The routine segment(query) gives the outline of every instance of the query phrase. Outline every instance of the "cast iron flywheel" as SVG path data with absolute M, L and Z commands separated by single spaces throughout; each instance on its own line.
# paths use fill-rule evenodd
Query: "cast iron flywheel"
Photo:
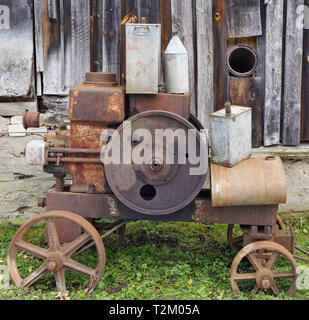
M 207 144 L 205 140 L 200 139 L 200 135 L 193 125 L 183 118 L 173 113 L 162 111 L 147 111 L 139 114 L 129 119 L 120 126 L 112 137 L 106 148 L 106 154 L 113 155 L 113 147 L 120 146 L 120 163 L 105 163 L 105 172 L 107 180 L 112 191 L 121 202 L 134 211 L 148 215 L 164 215 L 173 213 L 183 208 L 193 201 L 203 187 L 208 167 L 208 155 Z M 144 160 L 142 164 L 136 162 L 133 156 L 140 153 Z M 129 164 L 123 161 L 123 153 L 127 153 L 133 161 Z M 160 139 L 156 139 L 157 132 L 165 132 L 166 136 Z M 192 174 L 192 169 L 196 170 L 201 167 L 201 162 L 205 169 Z M 199 162 L 193 161 L 191 156 L 195 152 L 196 159 L 200 158 Z M 187 140 L 194 141 L 190 148 Z M 147 129 L 149 133 L 146 137 L 143 129 Z M 169 160 L 173 154 L 175 162 Z M 181 130 L 182 139 L 177 135 Z M 149 135 L 153 138 L 149 144 Z M 118 133 L 119 140 L 114 139 Z M 184 160 L 179 163 L 179 157 Z M 160 153 L 155 150 L 162 150 Z

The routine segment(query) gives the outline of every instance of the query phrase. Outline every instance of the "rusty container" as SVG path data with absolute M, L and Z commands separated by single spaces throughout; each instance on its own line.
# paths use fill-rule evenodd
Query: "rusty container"
M 174 113 L 188 120 L 190 116 L 190 93 L 182 94 L 159 93 L 156 95 L 130 95 L 129 100 L 130 107 L 129 108 L 129 115 L 130 117 L 142 112 L 153 110 L 166 111 Z
M 115 74 L 105 73 L 87 73 L 84 84 L 76 85 L 70 90 L 69 105 L 69 118 L 71 122 L 70 135 L 67 139 L 67 148 L 76 148 L 100 150 L 104 145 L 105 142 L 101 139 L 102 134 L 106 133 L 108 126 L 120 124 L 125 118 L 125 89 L 117 84 Z M 70 188 L 70 192 L 85 193 L 109 193 L 110 191 L 105 177 L 103 164 L 99 163 L 91 163 L 91 158 L 97 158 L 96 154 L 75 154 L 74 157 L 89 158 L 89 163 L 65 163 L 67 173 L 72 175 L 73 182 Z M 72 157 L 69 153 L 66 157 Z
M 211 115 L 211 162 L 228 167 L 232 167 L 251 156 L 252 148 L 252 108 L 237 106 L 232 106 L 228 102 L 225 108 L 216 112 Z
M 161 24 L 131 24 L 129 23 L 125 25 L 126 29 L 126 94 L 158 94 L 159 79 L 161 64 Z
M 280 157 L 253 157 L 242 162 L 232 168 L 223 167 L 216 164 L 211 164 L 211 179 L 212 201 L 212 206 L 216 207 L 225 206 L 260 205 L 272 205 L 285 203 L 287 199 L 287 189 L 283 165 Z

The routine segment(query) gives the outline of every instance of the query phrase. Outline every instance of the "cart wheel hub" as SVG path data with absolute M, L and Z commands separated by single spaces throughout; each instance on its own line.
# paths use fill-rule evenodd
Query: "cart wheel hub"
M 53 255 L 47 258 L 46 261 L 46 267 L 50 272 L 54 272 L 60 269 L 63 265 L 63 257 L 57 254 L 53 254 Z
M 263 269 L 257 272 L 256 280 L 257 278 L 257 283 L 262 290 L 267 290 L 271 288 L 273 284 L 274 281 L 273 276 L 271 270 L 265 269 Z

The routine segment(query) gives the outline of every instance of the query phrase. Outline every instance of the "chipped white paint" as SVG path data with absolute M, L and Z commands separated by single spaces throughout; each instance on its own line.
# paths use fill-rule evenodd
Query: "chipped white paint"
M 114 198 L 108 195 L 106 195 L 107 203 L 109 207 L 109 212 L 111 216 L 116 216 L 118 215 L 118 211 L 116 206 L 117 206 L 116 202 Z

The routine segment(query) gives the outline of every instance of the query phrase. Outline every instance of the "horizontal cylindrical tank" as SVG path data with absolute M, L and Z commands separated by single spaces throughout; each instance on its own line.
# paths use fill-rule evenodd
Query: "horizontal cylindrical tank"
M 222 206 L 262 205 L 272 205 L 285 203 L 287 199 L 287 190 L 283 165 L 281 159 L 278 157 L 269 156 L 271 157 L 253 157 L 242 162 L 232 168 L 223 167 L 215 164 L 211 164 L 212 203 L 213 207 Z
M 169 93 L 180 94 L 189 92 L 189 79 L 188 56 L 188 52 L 182 43 L 178 35 L 174 35 L 171 40 L 164 54 L 165 66 L 165 76 L 166 92 Z

